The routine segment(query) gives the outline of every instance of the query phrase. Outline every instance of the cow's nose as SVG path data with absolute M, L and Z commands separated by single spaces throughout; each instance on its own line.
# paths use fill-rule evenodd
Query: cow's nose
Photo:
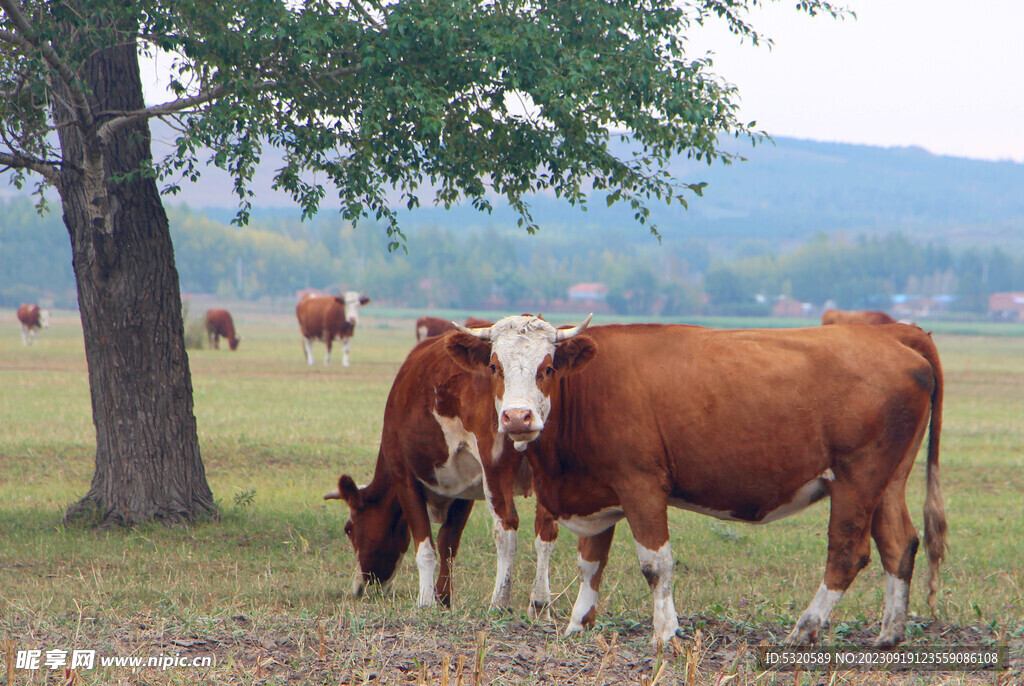
M 533 420 L 532 411 L 529 409 L 509 409 L 502 412 L 502 425 L 506 432 L 511 433 L 522 433 L 531 431 L 531 425 Z

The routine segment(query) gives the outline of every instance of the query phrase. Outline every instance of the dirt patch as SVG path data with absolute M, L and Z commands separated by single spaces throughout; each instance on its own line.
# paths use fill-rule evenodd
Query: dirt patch
M 805 673 L 799 681 L 793 673 L 763 673 L 754 662 L 758 644 L 777 646 L 786 628 L 771 626 L 752 628 L 695 616 L 681 618 L 682 635 L 676 645 L 662 652 L 649 647 L 650 624 L 602 624 L 598 630 L 565 639 L 554 623 L 531 623 L 500 614 L 469 621 L 425 614 L 370 623 L 355 615 L 337 618 L 249 617 L 242 615 L 212 618 L 201 625 L 167 627 L 165 620 L 144 616 L 123 627 L 80 626 L 64 637 L 33 629 L 6 641 L 6 661 L 15 658 L 15 650 L 87 647 L 102 655 L 173 656 L 179 660 L 175 668 L 109 666 L 65 674 L 66 683 L 84 684 L 452 684 L 731 684 L 932 684 L 937 683 L 1010 685 L 1024 682 L 1024 640 L 1003 637 L 982 626 L 922 625 L 923 635 L 915 636 L 909 645 L 973 646 L 1010 645 L 1010 669 L 1005 672 L 960 673 L 851 671 Z M 843 636 L 844 644 L 869 647 L 875 626 Z M 10 683 L 28 683 L 33 674 L 9 668 L 1 673 L 12 677 Z M 211 657 L 212 666 L 190 666 L 193 659 Z

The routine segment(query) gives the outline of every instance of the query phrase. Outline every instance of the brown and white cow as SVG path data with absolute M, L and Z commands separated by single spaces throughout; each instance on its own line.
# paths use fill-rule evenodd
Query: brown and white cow
M 944 379 L 936 347 L 928 334 L 911 326 L 837 326 L 771 331 L 718 331 L 678 325 L 599 326 L 556 346 L 556 331 L 541 321 L 512 317 L 489 329 L 450 334 L 447 349 L 465 367 L 490 371 L 500 429 L 527 452 L 539 501 L 563 525 L 578 534 L 581 586 L 567 634 L 594 623 L 598 589 L 616 523 L 625 517 L 635 538 L 642 571 L 654 593 L 654 642 L 668 642 L 679 628 L 672 595 L 673 558 L 669 542 L 668 505 L 728 520 L 762 524 L 783 517 L 827 496 L 832 497 L 824 581 L 786 640 L 790 644 L 814 642 L 836 603 L 869 560 L 870 538 L 875 540 L 886 576 L 884 611 L 876 646 L 893 646 L 904 638 L 910 586 L 918 539 L 905 502 L 904 489 L 925 431 L 929 431 L 924 519 L 932 604 L 945 544 L 946 525 L 938 469 Z
M 455 329 L 455 324 L 451 321 L 436 317 L 428 316 L 420 316 L 416 322 L 416 337 L 418 342 L 426 338 L 439 336 L 444 333 Z
M 467 328 L 483 328 L 492 326 L 494 322 L 484 319 L 470 316 L 465 320 L 464 325 Z
M 361 595 L 367 583 L 390 584 L 412 537 L 419 574 L 418 606 L 428 606 L 437 600 L 447 607 L 451 602 L 451 566 L 474 500 L 485 500 L 494 518 L 494 537 L 498 551 L 495 585 L 491 601 L 493 607 L 508 608 L 511 593 L 512 563 L 517 546 L 518 518 L 512 496 L 529 493 L 531 482 L 528 464 L 497 431 L 489 374 L 461 369 L 446 352 L 444 338 L 430 338 L 415 347 L 398 372 L 386 404 L 380 450 L 374 475 L 369 485 L 359 488 L 348 474 L 340 477 L 337 491 L 327 494 L 324 499 L 341 498 L 349 504 L 350 518 L 345 527 L 360 566 L 352 592 Z M 537 569 L 529 609 L 532 618 L 546 611 L 550 598 L 548 563 L 558 529 L 544 510 L 539 508 L 535 522 Z M 484 462 L 501 480 L 498 488 L 492 488 L 483 477 Z M 431 536 L 431 524 L 439 524 L 437 551 Z M 432 589 L 439 563 L 440 573 Z
M 885 312 L 868 310 L 858 311 L 848 311 L 836 309 L 830 309 L 822 314 L 822 325 L 847 324 L 862 324 L 879 325 L 896 323 L 896 320 Z
M 236 350 L 241 339 L 236 333 L 231 315 L 226 309 L 211 309 L 206 312 L 205 319 L 205 326 L 210 346 L 214 349 L 219 349 L 219 339 L 223 336 L 228 342 L 231 351 Z
M 40 308 L 37 304 L 31 303 L 21 304 L 17 311 L 17 317 L 21 325 L 21 332 L 24 345 L 29 345 L 34 343 L 38 335 L 39 328 L 49 328 L 49 311 Z
M 354 291 L 348 291 L 338 296 L 315 294 L 306 294 L 296 307 L 296 313 L 303 339 L 305 353 L 309 366 L 314 364 L 312 346 L 313 340 L 323 340 L 326 345 L 325 365 L 329 364 L 333 338 L 339 338 L 343 347 L 343 366 L 350 366 L 350 342 L 358 323 L 360 307 L 369 303 L 371 299 Z

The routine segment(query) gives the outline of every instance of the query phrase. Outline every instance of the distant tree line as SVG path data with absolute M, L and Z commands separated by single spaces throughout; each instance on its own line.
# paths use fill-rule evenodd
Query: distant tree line
M 773 299 L 784 296 L 819 306 L 829 300 L 844 308 L 887 308 L 893 295 L 952 296 L 951 309 L 984 313 L 989 292 L 1024 289 L 1024 256 L 1011 254 L 998 247 L 952 249 L 894 234 L 851 238 L 820 233 L 796 249 L 780 253 L 755 243 L 734 252 L 745 256 L 725 260 L 712 255 L 706 243 L 675 236 L 660 246 L 652 241 L 625 241 L 601 227 L 581 229 L 544 228 L 535 236 L 501 228 L 422 226 L 408 229 L 408 251 L 387 252 L 387 233 L 371 225 L 352 226 L 324 213 L 305 223 L 289 215 L 264 215 L 241 228 L 218 222 L 204 213 L 175 206 L 168 210 L 182 291 L 248 299 L 288 296 L 303 288 L 358 288 L 371 294 L 377 302 L 419 308 L 536 310 L 566 300 L 569 287 L 578 282 L 601 282 L 608 288 L 607 304 L 611 312 L 636 315 L 767 314 Z M 3 203 L 0 215 L 0 305 L 8 307 L 45 297 L 59 307 L 75 307 L 68 235 L 56 214 L 38 215 L 29 200 Z

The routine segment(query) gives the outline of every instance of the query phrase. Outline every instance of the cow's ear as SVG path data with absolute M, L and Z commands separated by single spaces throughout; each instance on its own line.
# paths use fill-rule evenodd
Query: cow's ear
M 361 296 L 360 299 L 360 305 L 367 305 L 371 300 L 369 297 L 365 296 Z
M 576 373 L 581 370 L 597 353 L 598 347 L 593 339 L 585 335 L 578 335 L 556 346 L 553 366 L 559 371 Z
M 472 335 L 459 331 L 455 331 L 446 338 L 445 348 L 448 353 L 460 367 L 471 372 L 476 372 L 482 370 L 490 363 L 491 351 L 490 343 L 482 340 Z
M 363 508 L 363 498 L 360 490 L 352 478 L 348 474 L 340 476 L 338 484 L 338 497 L 346 501 L 349 506 L 352 510 L 358 510 Z

